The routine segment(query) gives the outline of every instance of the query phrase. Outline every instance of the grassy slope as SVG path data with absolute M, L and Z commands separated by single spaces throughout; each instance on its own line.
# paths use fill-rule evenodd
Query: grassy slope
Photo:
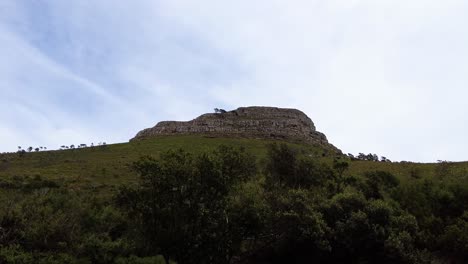
M 110 145 L 103 147 L 33 153 L 26 153 L 23 158 L 15 154 L 6 154 L 0 155 L 0 180 L 9 179 L 16 176 L 22 177 L 26 176 L 33 177 L 38 175 L 44 178 L 55 179 L 62 179 L 77 186 L 91 186 L 95 187 L 114 186 L 131 182 L 136 178 L 128 165 L 142 156 L 149 155 L 157 157 L 160 153 L 168 150 L 181 148 L 194 153 L 202 152 L 213 149 L 222 144 L 232 146 L 243 147 L 256 156 L 259 161 L 266 155 L 266 145 L 275 142 L 271 140 L 232 138 L 212 138 L 201 136 L 166 136 L 140 141 Z M 466 174 L 468 170 L 468 162 L 445 164 L 399 163 L 389 163 L 358 161 L 352 161 L 348 174 L 360 174 L 366 171 L 383 170 L 391 172 L 403 180 L 410 177 L 432 177 L 441 174 L 452 175 Z M 302 152 L 319 157 L 325 161 L 331 163 L 332 157 L 322 157 L 323 150 L 319 147 L 289 143 L 287 143 Z
M 266 145 L 275 142 L 270 140 L 234 138 L 212 138 L 200 136 L 167 136 L 133 142 L 109 145 L 102 147 L 68 150 L 26 153 L 22 158 L 17 154 L 6 154 L 0 155 L 0 180 L 17 176 L 21 177 L 26 176 L 33 177 L 38 175 L 44 178 L 55 179 L 63 179 L 80 183 L 87 183 L 97 185 L 117 185 L 123 183 L 131 182 L 135 177 L 128 165 L 142 156 L 149 155 L 156 157 L 161 153 L 171 149 L 183 149 L 193 153 L 204 152 L 213 149 L 222 144 L 237 147 L 244 147 L 255 156 L 261 158 L 266 154 Z M 287 143 L 292 146 L 308 153 L 314 153 L 321 156 L 323 150 L 317 147 Z

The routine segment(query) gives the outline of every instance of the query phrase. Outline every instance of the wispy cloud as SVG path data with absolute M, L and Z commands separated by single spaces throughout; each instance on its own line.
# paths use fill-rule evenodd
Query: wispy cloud
M 231 108 L 248 105 L 272 105 L 302 109 L 315 121 L 318 129 L 326 133 L 332 142 L 347 152 L 376 152 L 395 159 L 430 161 L 439 159 L 462 160 L 467 158 L 464 136 L 468 129 L 465 105 L 468 63 L 467 2 L 454 0 L 440 1 L 366 1 L 362 0 L 300 1 L 221 1 L 209 0 L 195 1 L 113 1 L 5 0 L 0 3 L 0 94 L 1 150 L 14 150 L 18 144 L 57 146 L 78 141 L 102 141 L 115 142 L 127 140 L 140 129 L 165 119 L 188 119 L 216 107 Z

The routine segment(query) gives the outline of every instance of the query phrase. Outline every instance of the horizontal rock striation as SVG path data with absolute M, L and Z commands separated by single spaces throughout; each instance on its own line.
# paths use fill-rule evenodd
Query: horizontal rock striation
M 326 136 L 316 130 L 314 124 L 310 118 L 302 112 L 296 109 L 290 109 L 271 107 L 242 107 L 232 111 L 221 113 L 213 113 L 205 114 L 193 120 L 185 122 L 173 121 L 166 121 L 160 122 L 152 128 L 145 129 L 139 132 L 132 140 L 139 140 L 162 135 L 191 134 L 202 134 L 206 135 L 219 136 L 275 139 L 294 140 L 317 144 L 325 146 L 339 152 L 335 147 L 328 143 Z

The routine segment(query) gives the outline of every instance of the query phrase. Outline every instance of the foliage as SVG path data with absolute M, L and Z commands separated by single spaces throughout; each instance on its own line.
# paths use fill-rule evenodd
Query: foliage
M 273 144 L 269 146 L 266 164 L 264 172 L 266 179 L 266 184 L 267 188 L 306 188 L 327 186 L 333 182 L 336 176 L 334 171 L 327 165 L 309 157 L 302 157 L 293 149 L 284 144 Z
M 313 149 L 302 148 L 291 144 L 274 144 L 264 148 L 264 143 L 243 150 L 242 143 L 205 148 L 202 144 L 194 146 L 195 151 L 169 150 L 178 144 L 157 145 L 163 149 L 153 155 L 140 158 L 128 148 L 138 145 L 112 146 L 105 149 L 85 148 L 51 154 L 46 152 L 28 153 L 21 158 L 16 154 L 5 157 L 0 167 L 0 172 L 10 172 L 0 177 L 0 263 L 103 263 L 175 263 L 344 263 L 466 263 L 468 248 L 468 173 L 460 164 L 443 162 L 434 165 L 364 161 L 353 161 L 346 157 L 318 157 Z M 87 178 L 50 176 L 50 170 L 35 171 L 32 165 L 47 168 L 55 157 L 72 171 L 88 161 L 78 162 L 84 152 L 106 165 L 96 167 L 102 178 Z M 124 163 L 113 167 L 119 157 L 134 161 L 128 169 Z M 26 164 L 20 174 L 12 173 L 11 164 Z M 105 154 L 121 147 L 117 154 Z M 97 181 L 114 184 L 98 186 Z M 140 154 L 152 154 L 151 149 L 147 149 Z
M 231 245 L 236 234 L 229 232 L 235 222 L 229 221 L 231 214 L 227 209 L 228 196 L 233 186 L 244 181 L 255 174 L 255 161 L 244 151 L 222 146 L 210 155 L 204 154 L 195 157 L 188 153 L 181 150 L 168 152 L 158 160 L 147 157 L 135 163 L 134 167 L 141 177 L 141 183 L 137 189 L 123 189 L 118 200 L 135 220 L 138 236 L 142 238 L 147 252 L 162 252 L 166 257 L 185 263 L 197 258 L 210 263 L 219 263 L 228 262 L 231 257 Z

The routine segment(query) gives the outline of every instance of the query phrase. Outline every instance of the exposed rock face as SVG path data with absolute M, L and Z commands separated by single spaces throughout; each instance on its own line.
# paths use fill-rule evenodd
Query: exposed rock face
M 131 140 L 138 140 L 161 135 L 188 134 L 200 134 L 218 136 L 235 136 L 253 138 L 263 138 L 293 140 L 303 141 L 323 145 L 339 152 L 335 147 L 328 143 L 326 136 L 316 130 L 314 124 L 310 118 L 302 112 L 296 109 L 289 109 L 270 107 L 242 107 L 235 110 L 223 113 L 215 113 L 205 114 L 193 120 L 185 122 L 173 121 L 167 121 L 159 122 L 155 127 L 142 130 Z

